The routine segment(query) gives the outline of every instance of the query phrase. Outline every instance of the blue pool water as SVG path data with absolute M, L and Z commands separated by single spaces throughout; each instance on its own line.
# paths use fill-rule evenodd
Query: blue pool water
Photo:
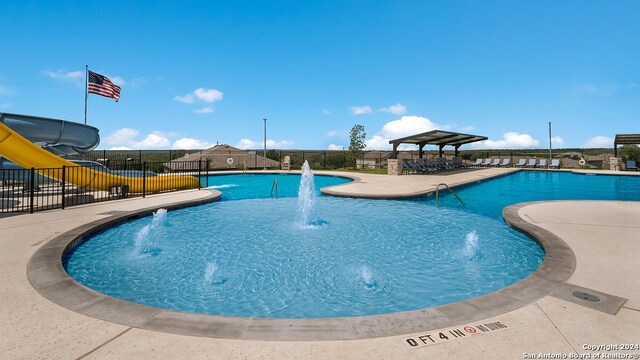
M 298 188 L 300 181 L 300 175 L 290 174 L 272 174 L 268 175 L 250 174 L 245 174 L 241 175 L 221 175 L 209 176 L 200 181 L 209 188 L 221 191 L 223 200 L 258 199 L 275 197 L 275 193 L 274 180 L 277 181 L 278 193 L 278 197 L 296 197 L 298 193 Z M 352 179 L 334 176 L 315 176 L 316 189 L 347 183 Z
M 440 200 L 440 206 L 452 208 L 462 208 L 466 211 L 500 219 L 502 210 L 506 206 L 522 202 L 546 200 L 621 200 L 640 201 L 640 177 L 634 176 L 589 175 L 566 172 L 520 171 L 513 174 L 472 185 L 453 189 L 466 204 L 462 207 L 458 200 L 444 189 L 439 193 L 445 195 Z M 436 202 L 432 196 L 421 200 L 430 203 Z
M 280 318 L 306 318 L 369 315 L 417 309 L 454 302 L 488 293 L 512 284 L 533 272 L 543 260 L 544 253 L 535 242 L 507 227 L 499 216 L 503 207 L 517 202 L 547 199 L 604 199 L 639 200 L 640 179 L 558 173 L 521 172 L 455 190 L 467 204 L 463 207 L 451 196 L 441 197 L 440 208 L 434 208 L 433 197 L 401 201 L 378 201 L 319 196 L 316 200 L 315 220 L 310 224 L 300 224 L 296 215 L 298 198 L 289 196 L 296 193 L 300 176 L 286 174 L 279 186 L 290 181 L 294 190 L 284 190 L 279 199 L 269 198 L 262 189 L 271 185 L 274 176 L 217 177 L 214 186 L 237 185 L 218 188 L 225 194 L 220 202 L 171 212 L 129 222 L 98 234 L 77 248 L 63 260 L 68 273 L 80 283 L 111 296 L 156 307 L 192 312 L 223 315 Z M 325 181 L 346 181 L 340 179 L 315 176 L 316 189 L 325 185 Z M 262 195 L 246 195 L 243 180 L 253 183 L 249 188 Z M 225 193 L 234 188 L 238 193 Z

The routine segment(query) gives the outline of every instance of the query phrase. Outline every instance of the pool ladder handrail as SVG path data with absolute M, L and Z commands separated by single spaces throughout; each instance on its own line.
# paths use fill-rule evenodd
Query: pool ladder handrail
M 273 197 L 273 191 L 275 187 L 275 197 L 277 200 L 278 196 L 278 182 L 276 178 L 274 178 L 271 189 L 270 193 L 270 197 Z
M 440 186 L 443 185 L 460 201 L 464 206 L 465 204 L 461 198 L 445 183 L 441 183 L 437 185 L 436 190 L 436 208 L 438 208 L 439 190 Z

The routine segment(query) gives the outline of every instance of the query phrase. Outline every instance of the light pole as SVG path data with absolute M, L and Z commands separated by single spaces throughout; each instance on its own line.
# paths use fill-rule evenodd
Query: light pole
M 264 161 L 263 170 L 266 170 L 266 158 L 267 160 L 266 151 L 266 142 L 267 138 L 266 135 L 266 131 L 267 127 L 266 126 L 267 120 L 268 119 L 264 118 L 264 154 Z
M 549 161 L 548 166 L 550 166 L 552 159 L 552 143 L 551 126 L 551 122 L 548 122 L 549 136 Z

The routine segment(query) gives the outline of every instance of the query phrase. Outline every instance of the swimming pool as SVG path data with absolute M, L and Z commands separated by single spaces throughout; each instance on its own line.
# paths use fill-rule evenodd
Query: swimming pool
M 292 174 L 271 174 L 267 175 L 255 174 L 236 174 L 232 175 L 215 175 L 201 178 L 201 181 L 207 188 L 221 191 L 223 200 L 257 199 L 268 198 L 275 198 L 276 192 L 274 181 L 277 183 L 278 191 L 278 197 L 296 197 L 298 194 L 298 189 L 300 181 L 300 175 Z M 323 187 L 339 185 L 353 181 L 348 178 L 336 176 L 315 176 L 316 190 Z
M 524 202 L 546 200 L 615 200 L 640 201 L 640 176 L 623 176 L 586 174 L 558 171 L 530 171 L 525 170 L 478 183 L 455 188 L 454 190 L 466 204 L 462 206 L 458 200 L 446 191 L 441 191 L 440 206 L 450 208 L 462 208 L 466 211 L 494 218 L 501 218 L 502 209 L 509 205 Z M 419 200 L 429 203 L 435 203 L 434 197 L 426 197 Z
M 562 198 L 586 198 L 595 193 L 589 182 L 596 180 L 598 198 L 637 200 L 639 179 L 532 172 L 527 171 L 456 189 L 467 205 L 463 207 L 452 197 L 442 197 L 439 210 L 434 208 L 432 197 L 406 201 L 377 201 L 320 197 L 317 202 L 317 222 L 310 228 L 300 227 L 295 220 L 296 198 L 236 200 L 176 211 L 128 223 L 108 230 L 77 248 L 65 258 L 65 265 L 70 275 L 85 285 L 108 295 L 160 308 L 211 314 L 279 318 L 302 318 L 370 315 L 417 309 L 449 303 L 492 292 L 524 278 L 538 267 L 544 255 L 536 243 L 504 225 L 499 216 L 503 206 L 519 201 Z M 223 186 L 233 184 L 232 178 L 220 177 Z M 537 187 L 532 181 L 553 185 Z M 168 274 L 175 278 L 171 282 L 163 277 Z M 249 180 L 271 181 L 253 176 Z M 182 232 L 189 236 L 175 236 Z

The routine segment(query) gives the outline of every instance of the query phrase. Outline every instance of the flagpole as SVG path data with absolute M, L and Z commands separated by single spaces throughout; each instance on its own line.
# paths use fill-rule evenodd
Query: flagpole
M 88 65 L 85 65 L 85 98 L 84 117 L 84 123 L 86 126 L 87 122 L 87 110 L 88 90 Z

